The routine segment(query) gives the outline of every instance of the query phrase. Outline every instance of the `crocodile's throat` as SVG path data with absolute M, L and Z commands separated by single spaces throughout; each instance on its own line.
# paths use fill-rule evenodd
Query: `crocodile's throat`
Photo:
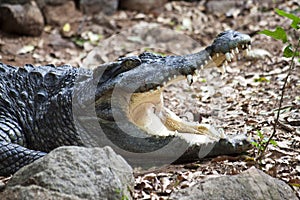
M 196 68 L 190 70 L 190 73 L 182 73 L 179 75 L 171 75 L 166 79 L 165 77 L 162 83 L 157 86 L 153 86 L 152 88 L 148 88 L 147 91 L 139 91 L 131 95 L 128 110 L 128 117 L 131 122 L 148 133 L 153 135 L 166 136 L 184 133 L 201 134 L 207 135 L 213 138 L 217 138 L 221 135 L 211 127 L 204 124 L 200 124 L 197 122 L 188 122 L 184 121 L 174 113 L 165 107 L 163 103 L 163 90 L 169 85 L 180 80 L 187 79 L 187 84 L 192 85 L 199 75 L 202 68 L 218 67 L 221 72 L 225 72 L 226 65 L 237 57 L 238 58 L 246 54 L 249 50 L 251 46 L 247 44 L 242 44 L 225 53 L 212 53 L 207 55 L 203 62 Z M 188 56 L 194 56 L 193 54 Z

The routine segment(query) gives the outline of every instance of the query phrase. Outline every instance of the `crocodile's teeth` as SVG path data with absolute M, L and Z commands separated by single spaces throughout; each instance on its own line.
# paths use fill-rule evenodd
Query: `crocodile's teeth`
M 171 81 L 171 77 L 168 77 L 168 81 Z
M 232 59 L 234 59 L 235 55 L 234 51 L 233 53 L 230 54 Z
M 221 69 L 221 73 L 224 74 L 226 71 L 226 66 L 227 65 L 223 64 Z
M 238 54 L 239 54 L 239 50 L 237 46 L 235 49 L 235 53 Z
M 227 66 L 228 65 L 228 61 L 226 60 L 225 59 L 224 65 Z
M 251 45 L 248 45 L 247 49 L 250 51 L 251 51 Z
M 226 60 L 229 62 L 231 62 L 231 54 L 232 53 L 228 52 L 226 53 L 225 54 Z
M 200 68 L 203 69 L 204 67 L 204 65 L 201 65 Z
M 187 74 L 187 81 L 189 85 L 192 85 L 193 81 L 193 77 L 190 73 L 188 76 Z
M 210 55 L 209 58 L 210 62 L 212 59 L 212 57 Z
M 167 84 L 164 80 L 163 85 L 164 86 Z
M 245 45 L 243 43 L 242 45 L 242 49 L 245 49 Z
M 219 53 L 216 53 L 216 57 L 218 58 L 219 57 Z
M 249 53 L 249 49 L 246 49 L 246 55 L 250 54 Z
M 205 59 L 204 64 L 207 65 L 208 63 L 207 59 L 206 61 Z
M 159 86 L 157 86 L 157 90 L 160 90 L 162 88 Z
M 199 70 L 195 70 L 195 75 L 198 76 L 200 75 L 200 71 Z
M 235 54 L 235 52 L 233 48 L 231 51 L 231 57 L 233 58 Z
M 176 79 L 177 77 L 177 75 L 173 75 L 173 78 Z

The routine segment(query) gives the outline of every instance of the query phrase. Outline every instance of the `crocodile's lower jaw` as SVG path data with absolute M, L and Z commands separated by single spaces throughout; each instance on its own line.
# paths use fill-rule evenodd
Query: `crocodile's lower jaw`
M 152 135 L 163 136 L 186 134 L 197 134 L 209 136 L 210 138 L 217 139 L 224 137 L 223 133 L 220 133 L 214 129 L 216 128 L 206 124 L 200 124 L 197 122 L 188 122 L 184 121 L 174 113 L 168 109 L 164 107 L 163 102 L 163 92 L 164 88 L 173 83 L 186 78 L 189 85 L 193 84 L 194 77 L 199 75 L 200 69 L 213 67 L 217 67 L 222 73 L 226 71 L 225 66 L 234 59 L 234 55 L 240 55 L 239 51 L 246 55 L 249 50 L 251 45 L 247 45 L 242 47 L 233 49 L 225 54 L 219 53 L 209 56 L 205 62 L 205 66 L 200 66 L 199 69 L 196 69 L 194 74 L 185 76 L 183 75 L 170 78 L 168 82 L 163 84 L 163 87 L 159 87 L 145 92 L 137 93 L 133 93 L 131 97 L 129 106 L 128 115 L 129 120 L 141 129 Z
M 168 109 L 163 106 L 163 98 L 162 89 L 144 93 L 134 93 L 131 98 L 131 103 L 129 107 L 129 117 L 132 122 L 137 126 L 145 131 L 149 134 L 159 136 L 164 136 L 177 135 L 189 133 L 194 134 L 206 135 L 216 139 L 222 137 L 214 128 L 208 125 L 204 124 L 200 124 L 197 122 L 188 122 L 184 121 L 174 113 Z

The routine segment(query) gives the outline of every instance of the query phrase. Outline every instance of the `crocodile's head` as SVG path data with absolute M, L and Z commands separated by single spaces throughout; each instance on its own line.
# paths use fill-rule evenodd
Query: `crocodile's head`
M 95 70 L 102 76 L 98 85 L 96 97 L 96 108 L 97 114 L 102 124 L 114 123 L 125 132 L 130 132 L 129 135 L 146 137 L 145 135 L 151 136 L 164 137 L 181 134 L 202 134 L 214 138 L 218 138 L 222 136 L 213 128 L 208 125 L 203 125 L 196 122 L 185 122 L 169 110 L 164 107 L 162 97 L 164 88 L 170 84 L 183 79 L 187 79 L 187 84 L 192 85 L 195 76 L 200 73 L 202 68 L 217 67 L 222 71 L 223 67 L 233 60 L 234 55 L 250 50 L 250 36 L 234 31 L 225 31 L 217 36 L 213 43 L 202 51 L 198 53 L 181 56 L 170 56 L 164 57 L 152 54 L 145 53 L 135 57 L 123 58 L 116 62 L 103 66 L 106 67 L 105 71 L 100 67 Z

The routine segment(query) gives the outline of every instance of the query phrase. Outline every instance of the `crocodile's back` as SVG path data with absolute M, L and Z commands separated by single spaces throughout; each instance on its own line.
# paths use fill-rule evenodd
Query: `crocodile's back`
M 74 128 L 72 117 L 72 93 L 74 84 L 79 70 L 70 66 L 55 67 L 51 65 L 36 67 L 30 65 L 26 65 L 21 68 L 0 64 L 0 140 L 21 145 L 31 149 L 47 152 L 61 145 L 76 145 L 80 143 L 79 139 Z

